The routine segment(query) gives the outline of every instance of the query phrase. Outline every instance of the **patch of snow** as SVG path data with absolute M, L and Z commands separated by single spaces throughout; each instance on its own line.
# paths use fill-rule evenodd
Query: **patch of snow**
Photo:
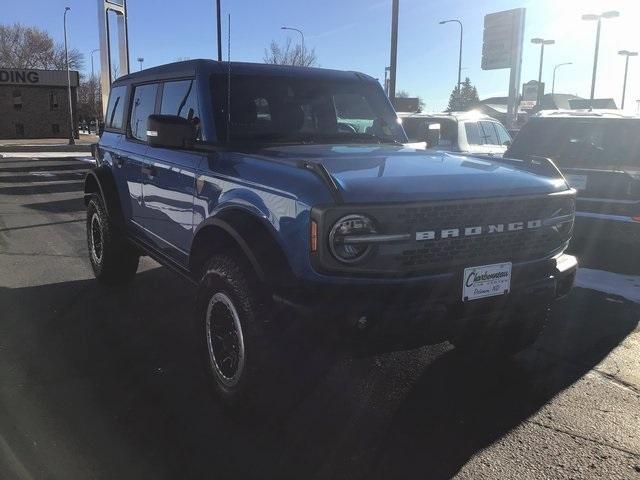
M 576 277 L 575 286 L 578 287 L 598 291 L 603 293 L 617 295 L 635 303 L 640 303 L 640 276 L 636 275 L 624 275 L 600 270 L 584 268 L 579 268 Z

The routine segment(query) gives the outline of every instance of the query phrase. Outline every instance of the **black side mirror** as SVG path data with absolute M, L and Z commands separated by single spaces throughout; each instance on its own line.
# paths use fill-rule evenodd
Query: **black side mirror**
M 147 141 L 149 145 L 154 147 L 175 148 L 189 148 L 193 146 L 197 139 L 197 127 L 195 122 L 175 115 L 149 115 L 147 123 Z
M 105 127 L 104 123 L 100 122 L 98 125 L 98 136 L 100 136 L 101 137 L 104 132 Z
M 427 148 L 431 148 L 436 146 L 439 144 L 441 136 L 441 125 L 438 123 L 431 123 L 427 125 L 426 137 L 425 139 L 427 144 Z

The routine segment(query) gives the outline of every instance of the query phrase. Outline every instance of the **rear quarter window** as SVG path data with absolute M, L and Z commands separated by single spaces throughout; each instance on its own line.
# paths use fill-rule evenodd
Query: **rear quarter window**
M 119 86 L 121 87 L 116 87 L 111 90 L 105 120 L 105 128 L 109 129 L 120 130 L 122 129 L 124 121 L 124 107 L 126 92 L 126 86 Z

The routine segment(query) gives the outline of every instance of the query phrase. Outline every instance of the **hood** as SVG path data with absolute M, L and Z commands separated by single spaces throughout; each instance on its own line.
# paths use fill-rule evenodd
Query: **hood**
M 427 151 L 392 145 L 297 145 L 267 148 L 260 151 L 261 155 L 283 161 L 299 162 L 304 161 L 322 164 L 333 178 L 340 189 L 345 202 L 361 203 L 370 202 L 403 202 L 495 197 L 521 195 L 545 194 L 562 191 L 568 188 L 565 180 L 548 178 L 514 168 L 494 161 L 487 157 L 482 158 L 451 153 Z

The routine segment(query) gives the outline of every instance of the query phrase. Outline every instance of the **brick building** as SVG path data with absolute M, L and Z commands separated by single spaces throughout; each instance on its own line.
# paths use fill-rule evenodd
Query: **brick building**
M 67 72 L 63 70 L 35 70 L 5 69 L 0 67 L 0 139 L 35 138 L 69 138 L 70 123 L 69 118 L 69 106 L 67 84 Z M 77 71 L 71 71 L 72 102 L 74 117 L 74 135 L 77 139 L 77 115 L 76 111 L 77 95 L 77 88 L 79 84 L 79 75 Z

